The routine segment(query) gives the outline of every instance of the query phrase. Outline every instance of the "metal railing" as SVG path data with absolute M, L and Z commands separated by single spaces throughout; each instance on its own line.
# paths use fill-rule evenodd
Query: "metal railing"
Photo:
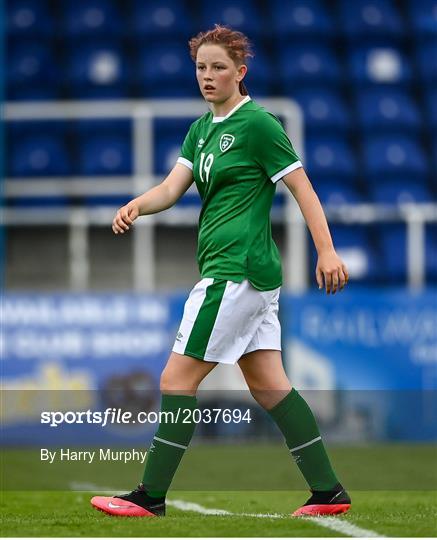
M 425 237 L 426 233 L 425 228 L 427 223 L 437 223 L 437 204 L 431 203 L 407 203 L 398 205 L 370 204 L 352 204 L 336 206 L 328 206 L 324 208 L 329 222 L 356 225 L 368 225 L 378 223 L 404 222 L 406 227 L 406 246 L 407 258 L 406 262 L 408 286 L 412 290 L 421 290 L 425 284 L 425 262 L 426 252 Z

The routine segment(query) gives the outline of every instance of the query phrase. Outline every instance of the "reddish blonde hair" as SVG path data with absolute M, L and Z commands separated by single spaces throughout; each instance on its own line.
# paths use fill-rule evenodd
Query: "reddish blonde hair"
M 234 62 L 237 67 L 246 63 L 248 59 L 254 56 L 251 44 L 246 36 L 240 32 L 227 27 L 216 24 L 214 28 L 198 34 L 189 40 L 189 45 L 190 55 L 193 61 L 196 62 L 197 52 L 201 45 L 208 44 L 215 44 L 224 48 L 229 56 Z M 242 95 L 248 95 L 248 92 L 242 80 L 239 84 L 239 90 Z

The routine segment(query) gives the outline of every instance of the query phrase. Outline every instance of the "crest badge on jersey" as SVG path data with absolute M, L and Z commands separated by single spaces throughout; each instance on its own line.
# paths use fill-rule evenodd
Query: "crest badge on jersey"
M 230 149 L 235 140 L 235 136 L 228 134 L 223 134 L 220 139 L 220 143 L 219 144 L 221 152 L 224 152 Z

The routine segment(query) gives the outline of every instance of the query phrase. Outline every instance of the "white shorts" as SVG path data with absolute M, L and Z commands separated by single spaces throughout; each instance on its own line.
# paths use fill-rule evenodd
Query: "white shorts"
M 185 304 L 183 316 L 173 348 L 174 352 L 207 361 L 234 365 L 242 355 L 261 349 L 281 350 L 281 329 L 278 317 L 278 303 L 280 288 L 269 291 L 258 291 L 246 280 L 240 283 L 214 278 L 203 278 L 192 290 Z

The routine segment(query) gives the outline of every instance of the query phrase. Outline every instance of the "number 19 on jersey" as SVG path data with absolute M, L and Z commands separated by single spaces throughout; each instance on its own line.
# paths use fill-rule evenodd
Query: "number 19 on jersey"
M 204 182 L 208 183 L 209 181 L 211 168 L 214 160 L 214 154 L 210 153 L 205 157 L 206 153 L 202 152 L 200 158 L 199 173 L 201 181 Z

